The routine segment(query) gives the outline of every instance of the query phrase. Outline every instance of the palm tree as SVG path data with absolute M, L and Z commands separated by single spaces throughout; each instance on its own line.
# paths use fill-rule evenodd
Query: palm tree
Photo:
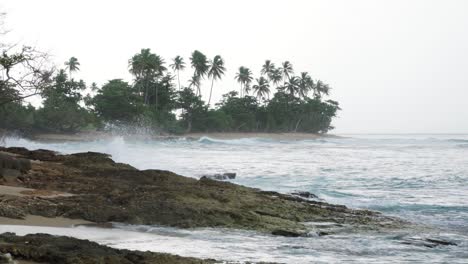
M 207 58 L 204 54 L 197 50 L 195 50 L 190 58 L 192 68 L 194 68 L 194 76 L 198 76 L 199 80 L 197 88 L 197 95 L 201 97 L 200 82 L 201 78 L 203 78 L 207 73 L 209 69 L 209 66 Z
M 189 85 L 188 88 L 197 87 L 200 85 L 200 77 L 196 75 L 193 75 L 189 81 Z
M 80 70 L 79 66 L 81 65 L 76 57 L 71 57 L 68 61 L 64 63 L 69 71 L 70 79 L 72 79 L 72 72 L 78 71 Z
M 329 95 L 330 88 L 329 85 L 324 83 L 320 80 L 318 80 L 315 85 L 314 88 L 314 97 L 320 99 L 322 96 L 322 94 Z
M 253 85 L 253 88 L 257 96 L 257 98 L 265 98 L 265 94 L 269 100 L 269 94 L 270 92 L 268 80 L 262 76 L 260 78 L 256 79 L 257 84 Z
M 94 82 L 93 82 L 90 87 L 90 90 L 94 92 L 98 91 L 99 89 L 96 83 Z
M 282 63 L 282 67 L 280 68 L 281 74 L 282 72 L 284 82 L 286 83 L 289 79 L 292 74 L 294 74 L 293 68 L 292 64 L 288 61 L 286 61 Z
M 248 92 L 250 89 L 250 87 L 249 87 L 252 80 L 253 80 L 252 73 L 247 67 L 241 66 L 239 69 L 238 74 L 237 72 L 235 78 L 240 84 L 241 85 L 240 94 L 241 98 L 243 95 L 243 91 L 244 91 Z
M 267 75 L 269 77 L 272 72 L 275 68 L 274 62 L 273 64 L 270 60 L 266 60 L 263 66 L 262 67 L 261 71 L 261 75 Z
M 286 82 L 284 88 L 293 98 L 294 94 L 298 92 L 300 83 L 300 79 L 296 76 L 292 76 L 294 77 L 289 78 L 288 82 Z
M 303 98 L 306 98 L 309 91 L 313 90 L 314 88 L 314 82 L 313 80 L 307 72 L 302 72 L 299 78 L 298 94 Z
M 149 87 L 151 82 L 158 79 L 163 76 L 164 72 L 168 69 L 164 65 L 165 63 L 163 59 L 158 55 L 151 53 L 150 49 L 142 49 L 140 53 L 135 54 L 129 61 L 129 70 L 136 78 L 136 82 L 141 82 L 144 89 L 144 101 L 146 105 L 148 103 Z M 156 95 L 155 99 L 156 105 L 158 100 L 157 98 L 158 94 L 158 85 L 156 85 Z
M 179 73 L 180 71 L 185 69 L 185 63 L 182 57 L 180 56 L 176 56 L 173 60 L 173 64 L 170 65 L 171 68 L 176 72 L 177 72 L 178 83 L 178 87 L 180 91 L 180 75 Z
M 224 61 L 221 57 L 220 55 L 216 55 L 211 63 L 210 70 L 209 68 L 208 74 L 208 78 L 212 78 L 212 82 L 211 86 L 209 99 L 208 101 L 208 105 L 210 105 L 210 104 L 214 82 L 216 80 L 220 80 L 226 69 L 224 66 Z
M 277 87 L 279 86 L 277 85 L 281 82 L 282 78 L 282 74 L 280 69 L 276 68 L 274 68 L 268 76 L 270 81 Z

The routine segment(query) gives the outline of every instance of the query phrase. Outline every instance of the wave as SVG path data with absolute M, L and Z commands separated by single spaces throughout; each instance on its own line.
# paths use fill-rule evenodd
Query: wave
M 199 143 L 206 144 L 216 144 L 237 145 L 252 145 L 264 143 L 280 143 L 280 141 L 272 140 L 274 139 L 258 138 L 249 138 L 229 139 L 219 139 L 211 138 L 206 136 L 202 136 L 198 141 Z
M 457 143 L 468 143 L 468 139 L 449 139 L 446 141 Z

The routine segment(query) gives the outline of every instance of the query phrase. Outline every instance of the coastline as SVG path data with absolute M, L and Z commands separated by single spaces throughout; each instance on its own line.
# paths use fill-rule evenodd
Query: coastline
M 33 140 L 47 142 L 77 142 L 84 141 L 105 140 L 117 136 L 127 137 L 133 139 L 170 140 L 181 139 L 198 140 L 204 137 L 223 140 L 231 140 L 247 138 L 257 138 L 277 140 L 287 140 L 291 141 L 302 140 L 313 140 L 323 138 L 341 138 L 340 136 L 329 134 L 299 133 L 290 132 L 284 133 L 249 132 L 199 132 L 182 134 L 178 135 L 174 134 L 129 134 L 106 132 L 92 131 L 94 132 L 81 132 L 72 134 L 58 133 L 39 133 L 31 135 L 26 138 Z
M 56 227 L 71 227 L 79 225 L 93 225 L 95 222 L 88 221 L 81 219 L 74 219 L 63 217 L 46 217 L 35 215 L 27 215 L 22 219 L 17 219 L 5 217 L 0 217 L 0 225 L 9 225 L 32 226 Z

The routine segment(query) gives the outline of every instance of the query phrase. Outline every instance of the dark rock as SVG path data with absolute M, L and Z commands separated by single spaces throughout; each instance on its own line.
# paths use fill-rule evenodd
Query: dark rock
M 28 172 L 31 168 L 31 164 L 30 160 L 22 158 L 18 158 L 11 155 L 0 153 L 0 168 L 3 176 L 3 171 L 8 169 L 12 170 L 16 170 L 22 173 L 24 173 Z
M 295 192 L 291 192 L 291 195 L 299 196 L 300 197 L 310 199 L 315 199 L 319 197 L 314 194 L 306 191 L 293 191 Z
M 437 239 L 433 239 L 427 238 L 426 241 L 431 243 L 435 245 L 450 246 L 456 246 L 458 245 L 454 242 L 441 240 Z
M 0 234 L 0 254 L 11 253 L 14 258 L 29 261 L 54 264 L 99 264 L 103 263 L 110 264 L 128 264 L 137 263 L 148 264 L 152 263 L 159 264 L 196 264 L 215 263 L 215 260 L 205 260 L 162 253 L 156 253 L 115 249 L 100 245 L 90 241 L 61 236 L 55 236 L 44 234 L 34 234 L 23 236 L 17 236 L 12 233 Z M 7 262 L 0 262 L 1 263 L 11 263 Z
M 456 246 L 458 245 L 454 242 L 439 239 L 425 238 L 406 238 L 400 243 L 410 245 L 421 246 L 430 248 L 434 248 L 440 246 Z
M 304 235 L 305 234 L 300 232 L 294 231 L 285 230 L 279 229 L 277 229 L 272 231 L 272 235 L 282 236 L 289 237 L 299 237 Z
M 222 174 L 216 174 L 208 175 L 204 175 L 200 178 L 206 178 L 216 180 L 226 180 L 235 179 L 236 175 L 236 173 L 224 173 Z

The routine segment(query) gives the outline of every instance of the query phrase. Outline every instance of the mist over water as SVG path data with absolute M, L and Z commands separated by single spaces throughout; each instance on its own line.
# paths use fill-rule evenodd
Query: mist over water
M 232 260 L 271 261 L 290 263 L 322 261 L 327 262 L 350 260 L 373 262 L 405 261 L 412 262 L 444 261 L 451 263 L 463 263 L 468 257 L 468 135 L 348 135 L 350 137 L 295 141 L 281 141 L 257 138 L 222 140 L 204 137 L 199 140 L 180 139 L 161 141 L 115 137 L 111 139 L 83 142 L 49 143 L 31 141 L 19 138 L 6 138 L 7 146 L 23 146 L 31 149 L 44 148 L 66 153 L 93 151 L 110 153 L 116 161 L 128 163 L 140 169 L 152 168 L 170 170 L 183 175 L 197 178 L 205 174 L 236 172 L 238 177 L 232 182 L 253 187 L 287 193 L 294 190 L 309 191 L 328 202 L 342 204 L 352 207 L 373 209 L 417 223 L 423 223 L 439 231 L 430 231 L 430 235 L 456 241 L 459 245 L 431 249 L 412 245 L 402 245 L 393 236 L 418 237 L 428 234 L 411 233 L 399 234 L 366 234 L 292 239 L 275 237 L 242 231 L 223 231 L 211 229 L 184 230 L 155 227 L 121 225 L 119 231 L 96 231 L 91 239 L 114 247 L 162 251 L 184 255 Z M 135 240 L 117 232 L 129 232 Z M 111 240 L 106 232 L 115 232 Z M 203 247 L 194 250 L 194 243 Z M 170 247 L 171 243 L 178 243 L 178 247 Z

